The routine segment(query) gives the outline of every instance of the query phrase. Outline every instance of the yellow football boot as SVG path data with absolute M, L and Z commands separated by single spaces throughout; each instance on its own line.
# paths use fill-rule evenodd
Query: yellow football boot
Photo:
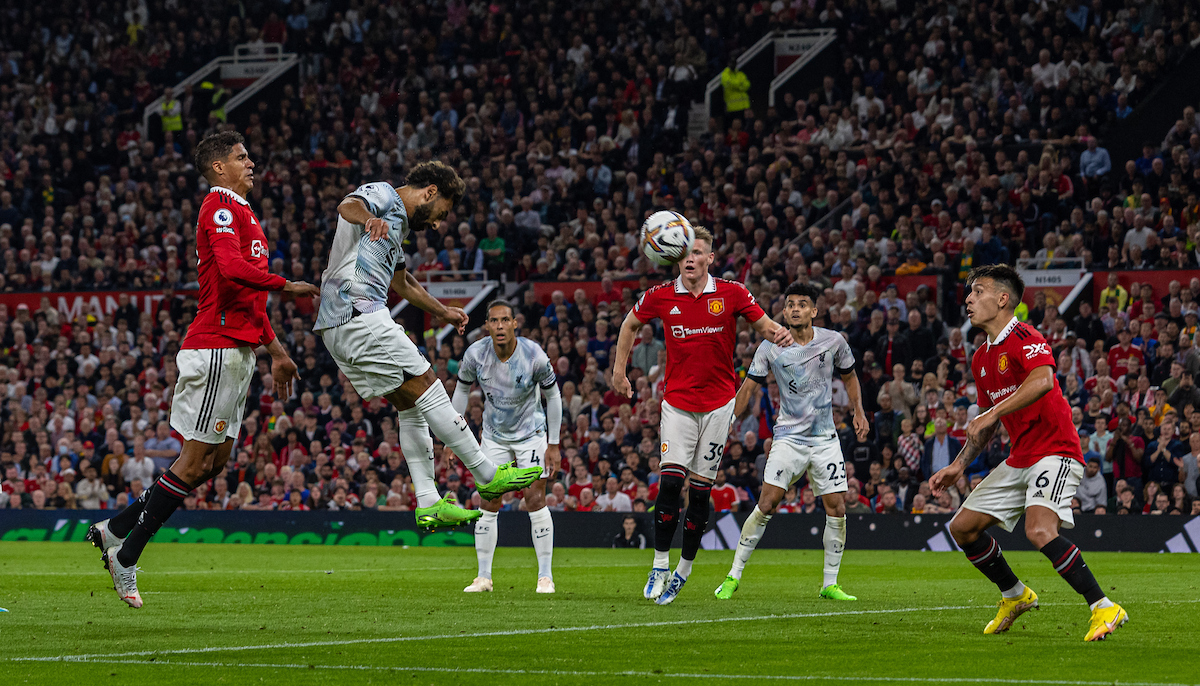
M 1103 640 L 1117 629 L 1128 621 L 1128 616 L 1125 610 L 1119 605 L 1114 603 L 1111 607 L 1099 608 L 1092 611 L 1088 630 L 1084 641 L 1098 641 Z
M 1038 596 L 1027 586 L 1024 592 L 1020 597 L 1010 599 L 1004 598 L 998 603 L 999 609 L 995 618 L 987 624 L 984 630 L 984 634 L 995 634 L 1004 632 L 1011 628 L 1018 617 L 1029 609 L 1038 608 Z

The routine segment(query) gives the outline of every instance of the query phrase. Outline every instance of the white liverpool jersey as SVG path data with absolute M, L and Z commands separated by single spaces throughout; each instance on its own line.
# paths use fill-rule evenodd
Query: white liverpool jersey
M 489 336 L 477 341 L 467 349 L 460 364 L 458 374 L 460 381 L 469 384 L 478 382 L 485 396 L 483 435 L 495 441 L 518 442 L 546 432 L 546 420 L 539 389 L 548 388 L 556 383 L 556 377 L 548 357 L 539 345 L 533 341 L 522 337 L 516 338 L 516 348 L 507 361 L 501 361 L 497 356 L 494 343 Z
M 847 341 L 841 334 L 824 328 L 813 327 L 814 339 L 805 345 L 793 344 L 787 347 L 780 347 L 768 340 L 760 343 L 747 374 L 750 378 L 764 385 L 768 369 L 773 373 L 779 388 L 781 408 L 773 430 L 775 437 L 795 439 L 803 443 L 818 439 L 837 438 L 832 413 L 832 381 L 834 373 L 843 374 L 853 371 L 855 360 Z
M 364 184 L 348 196 L 360 199 L 371 213 L 385 221 L 389 228 L 388 235 L 374 242 L 363 225 L 351 223 L 339 216 L 327 268 L 322 277 L 320 306 L 313 329 L 317 332 L 344 324 L 352 318 L 355 309 L 364 314 L 386 308 L 391 280 L 396 270 L 406 265 L 402 245 L 409 232 L 409 220 L 404 205 L 395 189 L 385 182 Z

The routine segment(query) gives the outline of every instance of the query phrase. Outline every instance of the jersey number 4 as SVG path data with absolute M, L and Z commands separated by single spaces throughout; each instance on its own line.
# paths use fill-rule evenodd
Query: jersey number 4
M 541 463 L 540 457 L 536 450 L 533 450 L 531 456 L 531 463 L 534 465 L 540 465 Z

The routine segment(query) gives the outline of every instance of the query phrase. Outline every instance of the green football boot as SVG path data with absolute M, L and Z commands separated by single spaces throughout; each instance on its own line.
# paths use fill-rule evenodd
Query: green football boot
M 839 584 L 832 584 L 823 588 L 820 592 L 819 597 L 825 599 L 848 601 L 853 601 L 857 600 L 857 596 L 852 596 L 844 592 Z
M 481 517 L 483 511 L 475 510 L 466 510 L 458 505 L 456 498 L 452 492 L 447 492 L 445 496 L 432 506 L 424 508 L 417 507 L 415 511 L 417 524 L 430 531 L 442 528 L 450 528 L 464 525 Z
M 477 486 L 481 498 L 486 501 L 494 500 L 505 493 L 520 490 L 527 487 L 543 476 L 543 467 L 516 468 L 515 464 L 508 463 L 499 466 L 492 481 L 486 484 Z
M 726 600 L 731 599 L 734 593 L 738 588 L 740 584 L 739 580 L 731 576 L 727 576 L 721 585 L 714 592 L 715 597 L 719 599 Z

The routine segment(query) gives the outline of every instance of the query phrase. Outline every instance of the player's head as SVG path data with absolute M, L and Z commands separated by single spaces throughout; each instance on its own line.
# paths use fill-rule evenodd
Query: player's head
M 686 278 L 695 279 L 700 278 L 706 275 L 713 260 L 713 235 L 708 229 L 702 226 L 694 226 L 695 239 L 691 250 L 685 259 L 679 262 L 680 274 Z
M 972 269 L 967 280 L 969 293 L 966 299 L 967 311 L 972 324 L 978 326 L 1002 316 L 1007 322 L 1020 302 L 1024 289 L 1024 281 L 1013 267 L 1002 264 L 993 264 Z
M 196 169 L 203 175 L 210 186 L 221 186 L 243 195 L 253 187 L 253 171 L 255 167 L 244 145 L 244 137 L 236 131 L 224 131 L 207 136 L 197 145 L 194 161 Z
M 817 300 L 820 296 L 821 292 L 818 287 L 810 283 L 793 282 L 785 291 L 784 312 L 785 321 L 790 328 L 797 329 L 803 329 L 811 326 L 812 320 L 817 315 Z
M 486 321 L 489 333 L 495 345 L 500 346 L 507 345 L 514 340 L 516 323 L 514 310 L 508 302 L 502 299 L 497 299 L 488 304 L 486 312 Z
M 406 178 L 406 186 L 416 191 L 419 197 L 418 204 L 407 212 L 412 230 L 421 230 L 432 229 L 447 216 L 450 210 L 460 202 L 465 192 L 465 184 L 454 169 L 442 162 L 435 160 L 421 163 L 415 166 Z

